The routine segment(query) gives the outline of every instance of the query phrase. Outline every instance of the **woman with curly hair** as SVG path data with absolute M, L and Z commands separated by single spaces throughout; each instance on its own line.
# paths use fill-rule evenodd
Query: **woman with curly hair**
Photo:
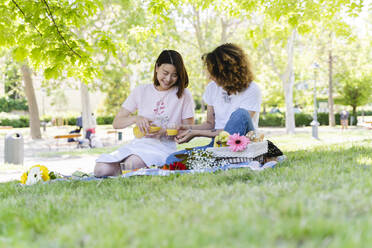
M 257 129 L 261 104 L 261 93 L 258 85 L 253 81 L 254 77 L 249 60 L 242 49 L 235 44 L 227 43 L 218 47 L 211 52 L 203 55 L 202 59 L 209 75 L 211 81 L 208 85 L 203 95 L 203 99 L 207 105 L 207 121 L 199 125 L 183 125 L 179 127 L 180 131 L 176 138 L 176 142 L 181 143 L 185 143 L 195 137 L 209 137 L 213 140 L 209 145 L 195 148 L 193 149 L 205 149 L 213 146 L 214 139 L 220 132 L 224 130 L 231 134 L 238 133 L 245 136 L 251 130 Z M 179 151 L 170 155 L 165 163 L 170 164 L 180 160 L 174 155 L 185 153 L 185 151 Z

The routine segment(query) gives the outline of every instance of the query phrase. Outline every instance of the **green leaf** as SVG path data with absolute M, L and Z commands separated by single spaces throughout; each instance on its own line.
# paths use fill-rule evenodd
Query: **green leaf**
M 18 47 L 13 50 L 13 55 L 15 59 L 16 60 L 20 62 L 26 59 L 28 55 L 28 50 L 26 48 L 22 47 Z

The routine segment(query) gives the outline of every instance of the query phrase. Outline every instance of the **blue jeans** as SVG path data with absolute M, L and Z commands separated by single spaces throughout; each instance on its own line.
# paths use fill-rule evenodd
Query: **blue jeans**
M 248 111 L 244 109 L 240 108 L 238 109 L 232 113 L 229 119 L 224 128 L 224 130 L 231 134 L 237 133 L 240 135 L 245 135 L 250 131 L 254 130 L 254 128 L 252 120 Z M 174 156 L 176 155 L 181 154 L 184 154 L 188 152 L 187 150 L 180 150 L 168 156 L 166 160 L 166 164 L 173 164 L 171 163 L 182 161 L 178 158 Z M 208 148 L 209 147 L 213 147 L 214 141 L 214 137 L 209 145 L 203 146 L 201 146 L 192 148 L 192 150 L 204 150 Z

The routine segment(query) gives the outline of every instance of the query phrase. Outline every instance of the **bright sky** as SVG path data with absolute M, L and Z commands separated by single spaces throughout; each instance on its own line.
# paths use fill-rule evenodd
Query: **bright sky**
M 369 13 L 371 16 L 372 12 L 372 0 L 364 0 L 364 7 L 358 17 L 352 17 L 354 18 L 349 17 L 345 17 L 346 22 L 354 26 L 357 30 L 356 34 L 361 37 L 365 36 L 367 33 L 372 31 L 372 25 L 371 21 L 372 19 L 371 17 L 369 22 L 368 17 Z

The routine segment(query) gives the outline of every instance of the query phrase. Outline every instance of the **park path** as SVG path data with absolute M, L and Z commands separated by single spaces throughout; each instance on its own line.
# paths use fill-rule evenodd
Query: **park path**
M 46 132 L 43 132 L 43 140 L 32 140 L 28 135 L 28 129 L 17 129 L 5 131 L 1 130 L 0 143 L 0 183 L 19 179 L 22 173 L 34 165 L 39 164 L 45 165 L 50 171 L 54 171 L 66 175 L 71 175 L 73 172 L 78 170 L 87 173 L 93 172 L 95 164 L 95 160 L 98 155 L 94 154 L 95 155 L 84 154 L 74 155 L 75 151 L 81 150 L 75 145 L 67 145 L 66 139 L 58 141 L 60 146 L 56 146 L 57 142 L 53 137 L 60 134 L 65 134 L 72 130 L 72 127 L 48 127 Z M 21 133 L 24 138 L 24 161 L 23 165 L 16 165 L 4 164 L 4 144 L 5 135 L 14 132 Z M 107 132 L 110 128 L 98 126 L 97 133 L 105 147 L 119 146 L 121 142 L 133 139 L 133 135 L 130 128 L 123 130 L 123 141 L 118 141 L 116 134 L 107 134 Z M 89 148 L 81 149 L 82 152 Z
M 44 135 L 45 140 L 34 141 L 25 135 L 24 154 L 24 162 L 23 166 L 19 165 L 4 165 L 4 135 L 0 137 L 0 183 L 15 180 L 19 180 L 22 173 L 32 166 L 38 164 L 46 165 L 48 169 L 65 175 L 71 175 L 73 172 L 78 170 L 87 173 L 93 172 L 95 164 L 95 160 L 98 155 L 88 155 L 90 154 L 74 155 L 69 154 L 67 152 L 77 148 L 59 148 L 59 151 L 67 151 L 66 155 L 56 152 L 55 142 L 52 137 L 56 133 L 61 132 L 61 130 L 50 130 L 49 135 Z M 278 128 L 260 128 L 260 132 L 264 133 L 266 137 L 285 135 L 285 128 Z M 125 142 L 134 138 L 130 128 L 124 130 L 123 138 Z M 307 133 L 311 135 L 311 127 L 305 127 L 303 128 L 296 128 L 296 133 Z M 111 140 L 105 142 L 105 145 L 110 146 L 120 145 L 116 138 L 111 136 Z M 321 127 L 319 131 L 325 130 L 328 132 L 340 132 L 340 128 L 331 129 L 327 127 Z M 101 130 L 101 133 L 107 133 L 107 132 Z

